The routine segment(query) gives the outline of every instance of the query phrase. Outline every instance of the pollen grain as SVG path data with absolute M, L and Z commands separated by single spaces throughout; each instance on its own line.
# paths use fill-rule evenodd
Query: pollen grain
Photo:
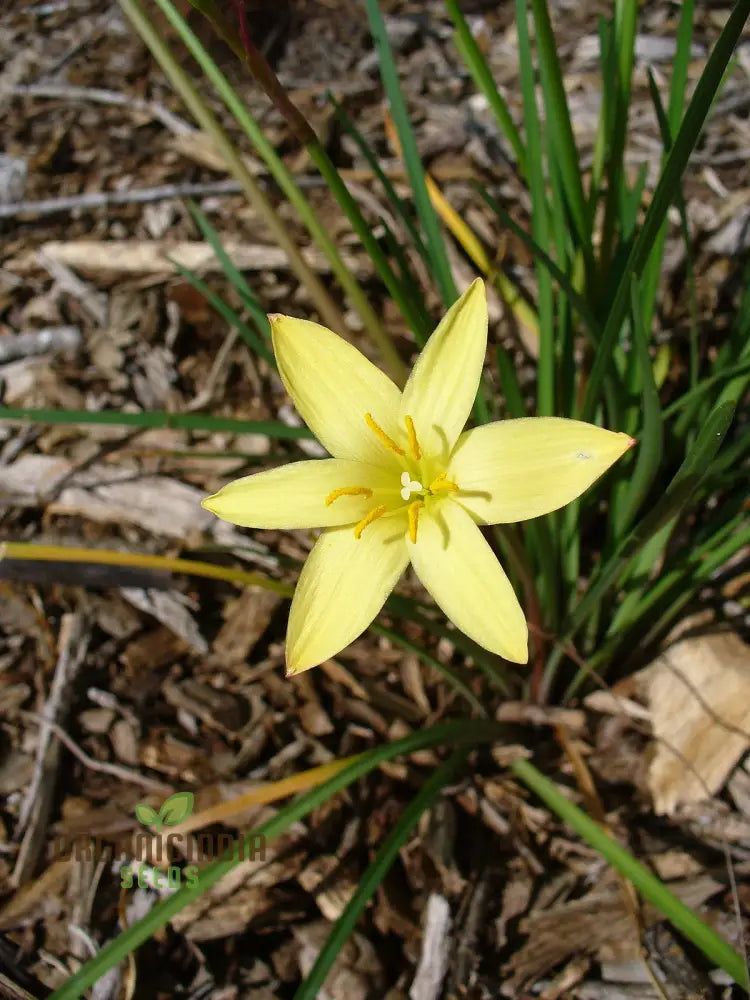
M 382 516 L 386 511 L 386 505 L 381 505 L 372 509 L 354 528 L 354 535 L 357 540 L 359 540 L 365 528 L 375 520 Z
M 365 420 L 368 426 L 376 435 L 385 446 L 396 454 L 403 457 L 405 454 L 404 450 L 379 426 L 370 413 L 365 413 Z
M 404 418 L 406 426 L 410 450 L 414 460 L 417 461 L 421 458 L 421 452 L 412 418 L 408 414 Z
M 418 523 L 419 510 L 424 507 L 424 502 L 420 501 L 415 501 L 408 506 L 408 524 L 409 536 L 412 543 L 416 543 L 417 539 Z
M 325 499 L 325 505 L 329 506 L 336 500 L 343 496 L 361 496 L 367 498 L 372 497 L 373 490 L 367 487 L 355 486 L 344 487 L 333 490 Z

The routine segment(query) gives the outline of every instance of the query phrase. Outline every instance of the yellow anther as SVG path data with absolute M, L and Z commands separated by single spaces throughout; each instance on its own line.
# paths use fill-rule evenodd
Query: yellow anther
M 418 522 L 419 510 L 424 507 L 424 503 L 421 501 L 415 501 L 408 506 L 408 524 L 409 536 L 412 543 L 416 543 L 417 539 Z
M 421 457 L 421 452 L 412 418 L 407 414 L 404 419 L 405 421 L 411 454 L 414 460 L 419 460 Z
M 365 420 L 368 426 L 378 437 L 384 445 L 395 453 L 400 456 L 404 456 L 404 450 L 378 425 L 369 412 L 365 414 Z
M 373 490 L 367 487 L 354 486 L 350 487 L 343 487 L 333 491 L 326 497 L 325 502 L 326 506 L 331 505 L 334 501 L 343 496 L 360 496 L 368 498 L 372 496 Z
M 453 482 L 446 479 L 446 473 L 442 473 L 437 476 L 429 486 L 429 492 L 433 493 L 441 491 L 450 492 L 458 492 L 459 488 L 456 483 Z
M 365 528 L 375 520 L 383 515 L 386 511 L 386 505 L 381 505 L 374 508 L 354 527 L 354 535 L 357 540 L 359 540 Z

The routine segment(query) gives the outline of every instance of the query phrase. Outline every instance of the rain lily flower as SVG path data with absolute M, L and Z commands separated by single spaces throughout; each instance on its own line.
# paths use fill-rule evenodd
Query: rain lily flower
M 481 646 L 513 662 L 525 663 L 529 657 L 526 619 L 507 577 L 479 527 L 541 516 L 577 498 L 634 443 L 629 436 L 570 419 L 543 417 L 504 420 L 463 431 L 476 395 L 486 354 L 488 318 L 484 284 L 478 279 L 448 311 L 421 353 L 403 391 L 354 347 L 319 324 L 282 315 L 270 315 L 274 351 L 284 386 L 308 426 L 333 458 L 293 463 L 236 480 L 202 503 L 223 520 L 247 527 L 271 529 L 323 528 L 301 572 L 290 610 L 286 646 L 288 674 L 300 673 L 339 653 L 371 624 L 409 563 L 446 617 Z

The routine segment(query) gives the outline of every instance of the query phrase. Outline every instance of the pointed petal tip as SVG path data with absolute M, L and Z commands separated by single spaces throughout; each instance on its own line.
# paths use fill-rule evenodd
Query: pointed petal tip
M 522 665 L 528 664 L 529 660 L 529 656 L 528 643 L 521 651 L 517 651 L 512 655 L 506 654 L 505 658 L 510 662 L 516 663 Z
M 291 679 L 304 672 L 320 665 L 319 663 L 313 663 L 307 664 L 303 662 L 291 663 L 287 658 L 285 674 L 286 679 Z

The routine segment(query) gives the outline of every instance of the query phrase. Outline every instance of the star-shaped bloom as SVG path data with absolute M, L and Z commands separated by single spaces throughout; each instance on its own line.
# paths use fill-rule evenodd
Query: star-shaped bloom
M 282 315 L 270 316 L 274 351 L 283 383 L 305 422 L 333 458 L 293 463 L 236 480 L 202 503 L 223 520 L 247 527 L 270 529 L 323 528 L 301 572 L 290 610 L 286 646 L 288 674 L 300 673 L 339 653 L 371 624 L 409 563 L 443 612 L 455 625 L 483 647 L 513 662 L 525 663 L 529 657 L 526 620 L 512 587 L 479 526 L 525 520 L 556 510 L 579 496 L 634 443 L 628 435 L 574 420 L 546 417 L 503 420 L 463 431 L 476 395 L 486 354 L 488 318 L 484 284 L 478 279 L 448 311 L 421 353 L 403 391 L 354 347 L 319 324 Z

